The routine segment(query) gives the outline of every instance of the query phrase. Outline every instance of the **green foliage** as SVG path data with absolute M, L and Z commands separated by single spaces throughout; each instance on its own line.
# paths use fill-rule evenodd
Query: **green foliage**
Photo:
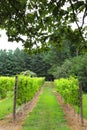
M 87 92 L 87 86 L 86 88 L 87 84 L 87 55 L 79 55 L 81 56 L 74 57 L 70 59 L 66 59 L 60 67 L 56 67 L 56 69 L 54 73 L 53 73 L 56 78 L 65 77 L 66 78 L 72 75 L 72 76 L 76 76 L 81 83 L 82 83 L 83 91 L 86 92 Z
M 34 73 L 35 72 L 39 77 L 43 77 L 47 75 L 49 73 L 47 72 L 50 67 L 50 62 L 47 62 L 44 57 L 45 53 L 44 56 L 42 52 L 41 54 L 33 55 L 32 55 L 31 59 L 32 57 L 31 62 L 31 71 L 32 69 Z
M 26 72 L 28 70 L 33 72 L 32 75 L 35 75 L 34 73 L 38 74 L 37 75 L 37 76 L 41 77 L 43 76 L 44 78 L 46 74 L 47 76 L 47 72 L 50 67 L 50 62 L 46 62 L 48 61 L 44 60 L 44 58 L 43 54 L 31 55 L 25 53 L 24 51 L 17 48 L 15 51 L 10 50 L 8 51 L 4 50 L 0 50 L 0 75 L 3 76 L 1 75 L 6 76 L 10 76 L 14 75 L 19 74 L 22 72 Z M 30 71 L 29 73 L 31 73 Z
M 56 89 L 61 95 L 61 97 L 62 95 L 65 101 L 65 103 L 69 103 L 70 104 L 79 106 L 79 91 L 78 80 L 76 78 L 72 77 L 68 78 L 70 79 L 66 79 L 62 78 L 58 80 L 56 80 L 54 81 L 56 88 Z
M 6 98 L 7 94 L 7 92 L 12 91 L 14 86 L 14 78 L 10 77 L 0 77 L 0 99 Z
M 43 50 L 48 50 L 49 46 L 53 44 L 53 45 L 58 47 L 61 46 L 61 40 L 63 40 L 65 34 L 67 33 L 71 35 L 72 38 L 72 33 L 68 32 L 68 25 L 75 22 L 77 25 L 78 31 L 78 35 L 80 35 L 81 41 L 85 41 L 85 39 L 83 33 L 84 32 L 83 29 L 86 30 L 83 25 L 84 25 L 85 21 L 86 13 L 86 6 L 87 2 L 82 0 L 83 1 L 68 0 L 70 1 L 65 0 L 61 0 L 57 1 L 57 0 L 44 1 L 36 0 L 38 1 L 32 0 L 33 1 L 21 0 L 10 0 L 12 1 L 6 0 L 1 0 L 0 3 L 0 7 L 1 11 L 0 14 L 1 18 L 0 23 L 0 27 L 6 29 L 9 41 L 18 41 L 16 42 L 22 41 L 25 49 L 25 50 L 30 53 L 36 52 L 34 53 L 40 52 Z M 82 20 L 81 18 L 79 22 L 79 18 L 80 12 L 82 15 Z M 87 49 L 87 47 L 85 43 L 83 43 L 83 46 L 86 46 Z M 21 36 L 26 36 L 26 39 L 25 39 Z M 76 41 L 78 41 L 77 37 L 76 36 Z M 75 45 L 76 43 L 74 39 Z M 79 45 L 81 44 L 79 43 L 78 43 Z M 80 21 L 80 26 L 79 24 Z
M 19 73 L 24 70 L 25 70 L 25 66 L 24 55 L 23 51 L 21 51 L 21 50 L 17 48 L 15 51 L 10 50 L 8 51 L 4 50 L 0 50 L 0 60 L 1 58 L 0 63 L 0 75 L 7 76 L 11 76 Z
M 17 103 L 20 105 L 29 101 L 34 97 L 35 93 L 39 90 L 42 85 L 44 81 L 44 78 L 31 78 L 27 76 L 19 76 L 18 79 L 18 86 L 17 99 Z

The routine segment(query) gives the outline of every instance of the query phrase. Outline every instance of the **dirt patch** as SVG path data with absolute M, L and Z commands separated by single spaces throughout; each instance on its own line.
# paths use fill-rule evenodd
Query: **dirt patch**
M 41 94 L 45 85 L 45 83 L 40 90 L 31 101 L 23 105 L 18 109 L 20 110 L 17 110 L 16 121 L 13 121 L 13 120 L 12 116 L 13 118 L 12 114 L 11 114 L 7 116 L 6 117 L 6 118 L 0 121 L 0 130 L 22 130 L 22 125 L 24 121 L 29 114 L 29 112 L 31 112 L 35 106 L 38 100 L 39 95 Z
M 80 115 L 76 113 L 73 107 L 68 104 L 64 104 L 64 101 L 63 98 L 60 96 L 61 95 L 56 92 L 55 93 L 56 97 L 59 103 L 63 110 L 64 111 L 65 117 L 67 121 L 68 126 L 73 130 L 87 130 L 87 120 L 84 119 L 84 123 L 82 127 Z

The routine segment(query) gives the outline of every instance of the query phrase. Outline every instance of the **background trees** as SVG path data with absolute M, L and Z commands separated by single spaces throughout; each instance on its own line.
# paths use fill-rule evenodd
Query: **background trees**
M 46 62 L 43 57 L 42 54 L 32 55 L 26 54 L 24 51 L 17 48 L 15 51 L 10 50 L 8 51 L 4 50 L 0 50 L 0 60 L 1 58 L 0 63 L 0 75 L 8 75 L 10 76 L 21 73 L 23 71 L 25 71 L 30 70 L 34 72 L 39 76 L 46 76 L 47 74 L 47 72 L 50 67 L 50 63 L 46 63 Z

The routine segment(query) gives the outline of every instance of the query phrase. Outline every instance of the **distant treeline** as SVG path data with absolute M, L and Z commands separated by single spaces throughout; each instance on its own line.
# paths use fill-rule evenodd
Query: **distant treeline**
M 43 59 L 42 55 L 41 54 L 33 55 L 26 54 L 22 49 L 21 51 L 18 47 L 15 51 L 10 50 L 8 51 L 4 50 L 0 50 L 0 75 L 3 76 L 10 76 L 18 74 L 22 72 L 23 71 L 30 70 L 36 73 L 38 77 L 39 76 L 43 76 L 47 75 L 47 72 L 50 67 L 50 64 L 46 63 Z

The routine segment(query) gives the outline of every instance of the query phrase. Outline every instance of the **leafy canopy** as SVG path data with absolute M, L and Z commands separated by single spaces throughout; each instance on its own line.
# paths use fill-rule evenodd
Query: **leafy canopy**
M 1 28 L 5 28 L 7 32 L 9 42 L 10 41 L 18 41 L 16 42 L 22 41 L 25 49 L 27 50 L 25 51 L 31 51 L 32 49 L 32 53 L 37 47 L 37 51 L 43 50 L 44 49 L 48 50 L 50 46 L 51 45 L 60 46 L 61 40 L 63 39 L 62 36 L 63 35 L 68 33 L 68 29 L 70 24 L 75 22 L 78 28 L 78 33 L 79 33 L 82 40 L 83 42 L 85 39 L 83 33 L 86 28 L 84 25 L 87 13 L 87 1 L 81 0 L 14 0 L 1 0 L 0 3 L 0 17 L 1 15 L 0 22 L 0 26 Z M 81 19 L 79 19 L 79 14 L 83 14 L 82 15 Z M 26 36 L 26 38 L 22 37 L 25 36 Z

